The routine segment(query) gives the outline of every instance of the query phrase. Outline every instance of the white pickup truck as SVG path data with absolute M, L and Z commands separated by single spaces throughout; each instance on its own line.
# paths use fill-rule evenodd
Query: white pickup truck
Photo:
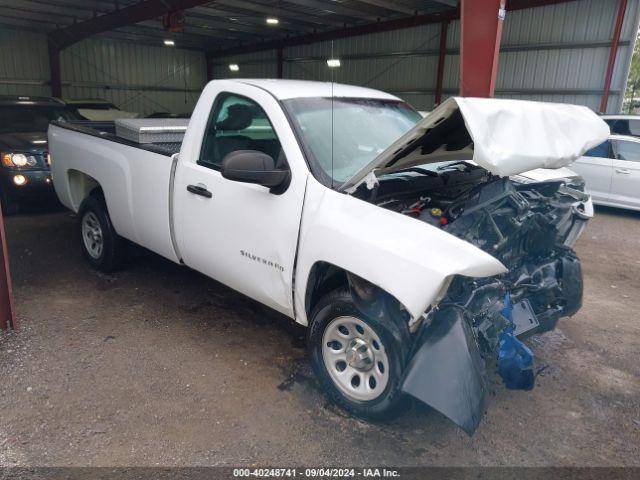
M 113 124 L 60 122 L 50 125 L 49 139 L 54 187 L 62 203 L 78 214 L 81 243 L 89 263 L 107 272 L 121 265 L 127 240 L 201 272 L 307 326 L 311 362 L 329 397 L 348 411 L 374 419 L 398 411 L 407 392 L 445 414 L 469 433 L 477 428 L 485 407 L 487 364 L 498 370 L 508 388 L 533 387 L 532 353 L 518 338 L 553 328 L 560 317 L 574 314 L 582 304 L 581 263 L 570 248 L 593 212 L 580 178 L 564 167 L 609 136 L 608 126 L 585 107 L 506 100 L 451 98 L 423 119 L 412 107 L 392 95 L 370 89 L 336 84 L 280 80 L 215 80 L 206 85 L 180 142 L 138 143 L 116 136 Z

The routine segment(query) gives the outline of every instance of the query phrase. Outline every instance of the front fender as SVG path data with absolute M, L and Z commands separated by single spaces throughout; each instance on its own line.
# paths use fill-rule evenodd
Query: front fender
M 343 193 L 329 189 L 310 177 L 307 184 L 300 233 L 294 291 L 297 321 L 302 324 L 308 324 L 305 306 L 305 295 L 310 272 L 316 262 L 323 261 L 344 269 L 376 285 L 396 298 L 407 310 L 413 319 L 418 319 L 437 298 L 448 278 L 454 275 L 477 277 L 493 276 L 507 271 L 500 261 L 472 245 L 424 222 L 390 211 Z

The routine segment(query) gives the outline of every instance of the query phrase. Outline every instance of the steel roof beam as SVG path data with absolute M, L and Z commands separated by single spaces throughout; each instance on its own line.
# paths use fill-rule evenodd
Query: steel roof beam
M 42 19 L 24 16 L 15 16 L 8 14 L 0 14 L 0 21 L 12 24 L 13 25 L 23 25 L 27 26 L 36 24 L 40 25 L 44 24 L 44 27 L 40 27 L 40 33 L 43 33 L 43 28 L 46 33 L 47 27 L 52 27 L 52 23 L 50 19 L 46 20 Z
M 316 28 L 324 25 L 343 26 L 348 19 L 345 17 L 333 16 L 329 17 L 325 16 L 321 17 L 316 17 L 294 10 L 295 4 L 292 4 L 291 7 L 283 8 L 268 6 L 243 0 L 221 0 L 215 3 L 217 8 L 226 8 L 231 10 L 224 13 L 230 15 L 235 14 L 239 15 L 244 14 L 254 15 L 259 12 L 267 16 L 274 15 L 281 19 L 286 19 L 294 23 L 306 24 Z M 210 10 L 209 5 L 195 9 L 198 10 Z
M 54 24 L 69 24 L 73 22 L 75 17 L 71 15 L 60 13 L 47 12 L 30 9 L 17 8 L 3 4 L 0 7 L 0 16 L 13 16 L 26 19 L 41 20 Z
M 122 42 L 125 41 L 129 41 L 134 42 L 139 45 L 161 47 L 162 43 L 155 37 L 133 31 L 131 32 L 127 31 L 117 30 L 117 31 L 101 33 L 97 35 L 97 38 L 105 39 Z M 201 52 L 206 48 L 206 42 L 199 42 L 189 41 L 186 43 L 180 43 L 177 48 L 184 50 L 196 51 Z M 231 45 L 233 42 L 229 42 Z
M 197 40 L 204 44 L 215 41 L 219 41 L 233 43 L 237 43 L 241 40 L 245 39 L 249 37 L 257 41 L 260 37 L 241 32 L 221 31 L 187 27 L 182 33 L 176 34 L 170 34 L 159 28 L 149 25 L 145 22 L 127 27 L 123 27 L 109 32 L 117 33 L 125 30 L 142 35 L 152 35 L 164 39 L 173 39 L 177 44 L 186 36 L 187 40 Z
M 365 24 L 317 33 L 302 35 L 290 38 L 219 50 L 209 51 L 210 55 L 221 56 L 235 55 L 254 52 L 309 44 L 369 34 L 395 30 L 436 23 L 446 20 L 456 20 L 460 18 L 459 9 L 455 8 L 427 14 L 416 15 L 398 19 Z M 563 3 L 569 3 L 577 0 L 508 0 L 506 7 L 506 11 L 512 11 Z
M 23 32 L 43 33 L 41 28 L 37 25 L 29 22 L 22 22 L 21 24 L 13 23 L 12 19 L 7 20 L 3 18 L 0 21 L 0 28 L 15 30 Z
M 236 21 L 232 21 L 225 18 L 200 14 L 195 14 L 190 11 L 186 13 L 186 21 L 185 26 L 200 26 L 205 25 L 217 30 L 232 29 L 236 31 L 244 32 L 257 35 L 264 38 L 271 35 L 276 36 L 279 32 L 284 34 L 288 31 L 299 32 L 299 29 L 294 29 L 280 26 L 272 27 L 268 26 L 265 21 L 259 24 L 246 22 L 241 20 Z
M 106 13 L 115 9 L 113 2 L 106 2 L 91 3 L 85 0 L 25 0 L 25 2 L 38 4 L 39 5 L 47 5 L 59 8 L 70 8 L 83 10 L 91 15 L 94 10 L 98 13 Z
M 519 10 L 538 7 L 571 2 L 578 1 L 576 0 L 509 0 L 507 2 L 506 9 L 507 11 L 514 10 Z
M 213 40 L 229 40 L 230 43 L 245 37 L 246 34 L 240 32 L 216 31 L 206 30 L 207 34 L 200 33 L 203 29 L 186 30 L 182 33 L 174 34 L 169 34 L 157 25 L 147 21 L 114 30 L 111 32 L 117 33 L 124 31 L 131 33 L 143 35 L 150 35 L 162 39 L 170 38 L 174 40 L 179 44 L 182 39 L 199 43 L 204 44 Z M 211 32 L 226 35 L 228 37 L 216 36 L 212 35 Z M 234 36 L 234 33 L 239 34 Z
M 54 15 L 62 15 L 72 17 L 81 20 L 92 15 L 92 10 L 86 6 L 84 8 L 66 4 L 62 5 L 54 4 L 49 2 L 30 0 L 2 0 L 2 6 L 4 7 L 16 9 L 22 11 L 30 11 Z
M 412 9 L 404 5 L 399 4 L 389 0 L 355 0 L 361 3 L 378 7 L 383 8 L 388 11 L 400 13 L 407 15 L 413 15 L 417 13 L 417 9 Z
M 331 30 L 326 32 L 303 35 L 282 40 L 270 41 L 243 47 L 238 47 L 209 52 L 214 56 L 227 56 L 254 52 L 309 44 L 369 34 L 408 28 L 436 23 L 446 20 L 451 20 L 459 18 L 458 10 L 446 10 L 446 11 L 429 14 L 419 15 L 399 19 L 366 24 L 337 30 Z
M 238 24 L 254 28 L 261 28 L 263 32 L 268 33 L 289 32 L 300 32 L 300 30 L 311 30 L 318 27 L 318 25 L 306 22 L 294 21 L 290 21 L 278 15 L 273 15 L 279 19 L 279 24 L 275 26 L 270 26 L 266 24 L 266 16 L 258 16 L 255 12 L 251 15 L 242 14 L 235 11 L 216 10 L 206 11 L 201 8 L 195 8 L 187 11 L 187 23 L 192 19 L 201 20 L 207 22 L 225 23 L 226 26 Z
M 328 14 L 336 14 L 357 19 L 374 20 L 387 16 L 388 13 L 377 7 L 373 8 L 360 9 L 352 6 L 347 7 L 342 4 L 330 2 L 326 2 L 321 0 L 289 0 L 286 2 L 296 6 L 300 6 L 312 8 L 325 12 Z
M 60 50 L 88 37 L 93 35 L 140 22 L 160 17 L 168 12 L 176 10 L 184 10 L 210 2 L 212 0 L 145 0 L 136 4 L 113 11 L 50 33 L 49 38 L 50 43 Z

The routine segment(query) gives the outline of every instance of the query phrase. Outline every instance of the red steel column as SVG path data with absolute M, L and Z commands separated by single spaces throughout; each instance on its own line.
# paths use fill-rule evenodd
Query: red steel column
M 611 44 L 607 68 L 605 76 L 605 84 L 600 106 L 600 112 L 605 113 L 607 109 L 615 63 L 617 55 L 619 42 L 627 5 L 627 0 L 619 0 L 618 11 Z
M 4 222 L 1 210 L 0 211 L 0 287 L 0 329 L 4 330 L 10 328 L 17 331 L 18 326 L 16 320 L 13 302 L 12 285 L 9 267 L 9 261 L 4 226 Z
M 494 92 L 498 63 L 502 27 L 505 15 L 505 8 L 506 0 L 461 0 L 461 34 L 460 57 L 460 96 L 492 97 Z
M 440 42 L 439 49 L 439 56 L 437 69 L 437 73 L 435 95 L 435 106 L 438 106 L 442 101 L 444 69 L 445 65 L 447 37 L 449 22 L 449 20 L 444 20 L 441 24 Z

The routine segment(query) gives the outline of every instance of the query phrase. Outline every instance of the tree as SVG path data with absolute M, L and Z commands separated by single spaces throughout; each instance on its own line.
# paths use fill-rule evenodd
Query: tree
M 625 94 L 625 103 L 627 106 L 627 113 L 635 113 L 635 108 L 639 107 L 640 101 L 636 99 L 636 94 L 640 89 L 640 42 L 636 41 L 635 44 L 627 84 L 627 88 Z

